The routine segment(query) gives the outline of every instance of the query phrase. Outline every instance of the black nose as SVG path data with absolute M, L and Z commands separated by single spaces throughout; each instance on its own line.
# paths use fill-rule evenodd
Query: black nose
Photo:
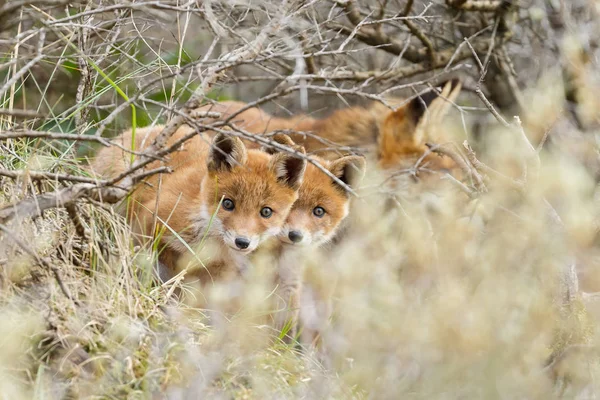
M 239 237 L 235 239 L 235 243 L 238 248 L 241 249 L 245 249 L 249 247 L 250 243 L 251 243 L 249 239 L 244 237 Z
M 303 235 L 301 232 L 297 231 L 290 231 L 288 235 L 289 239 L 294 243 L 298 243 L 299 242 L 303 239 Z

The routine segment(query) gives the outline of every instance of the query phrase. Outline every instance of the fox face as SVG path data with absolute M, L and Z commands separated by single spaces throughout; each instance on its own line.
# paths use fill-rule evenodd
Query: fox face
M 320 245 L 332 239 L 341 223 L 346 217 L 349 211 L 350 194 L 340 185 L 315 166 L 309 163 L 306 170 L 305 178 L 300 188 L 298 198 L 292 208 L 278 237 L 281 242 L 296 245 Z M 352 188 L 356 186 L 364 174 L 366 163 L 364 156 L 344 156 L 334 161 L 328 161 L 316 157 L 317 161 L 335 176 Z
M 442 129 L 441 120 L 446 114 L 454 99 L 458 96 L 461 88 L 460 80 L 453 80 L 445 83 L 439 94 L 435 91 L 431 91 L 414 99 L 404 106 L 392 112 L 387 113 L 381 125 L 378 146 L 378 164 L 381 169 L 386 170 L 413 167 L 418 161 L 420 166 L 424 166 L 427 171 L 456 171 L 458 166 L 452 159 L 438 155 L 429 148 L 427 144 L 445 145 L 439 134 Z
M 198 227 L 208 227 L 210 236 L 220 236 L 226 246 L 237 252 L 244 254 L 252 252 L 265 238 L 277 235 L 280 231 L 298 194 L 303 178 L 306 166 L 306 161 L 284 153 L 271 155 L 258 150 L 247 150 L 240 139 L 219 134 L 215 138 L 208 157 L 208 173 L 202 184 L 200 216 L 196 220 Z

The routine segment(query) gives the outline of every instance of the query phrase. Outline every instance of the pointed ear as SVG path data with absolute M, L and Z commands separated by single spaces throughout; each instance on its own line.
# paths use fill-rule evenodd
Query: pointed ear
M 408 114 L 414 123 L 418 124 L 427 112 L 429 118 L 437 122 L 444 116 L 460 92 L 461 88 L 461 82 L 458 78 L 444 82 L 428 92 L 417 97 L 408 104 Z
M 208 159 L 208 170 L 211 171 L 228 170 L 237 165 L 242 165 L 246 163 L 247 159 L 247 151 L 245 146 L 239 138 L 219 133 L 215 137 L 211 146 Z
M 277 134 L 268 139 L 270 139 L 273 142 L 281 144 L 288 147 L 293 147 L 296 145 L 294 141 L 287 135 L 283 134 Z M 281 151 L 271 146 L 262 146 L 260 151 L 263 151 L 269 154 L 275 154 L 280 152 Z
M 403 146 L 409 147 L 422 145 L 427 140 L 432 140 L 431 136 L 442 121 L 452 104 L 460 92 L 461 86 L 460 80 L 455 79 L 443 83 L 438 87 L 413 99 L 406 105 L 388 114 L 383 124 L 379 140 L 380 154 L 394 150 L 394 147 Z
M 301 159 L 291 154 L 283 152 L 280 152 L 273 155 L 270 162 L 269 169 L 274 172 L 279 182 L 290 187 L 294 190 L 298 190 L 303 180 L 307 163 L 305 159 Z M 291 147 L 302 154 L 306 154 L 304 147 L 295 145 Z
M 329 167 L 329 171 L 350 187 L 354 189 L 360 182 L 364 176 L 366 168 L 366 160 L 364 156 L 358 155 L 348 155 L 340 158 L 330 163 Z
M 394 111 L 388 112 L 381 126 L 378 139 L 379 153 L 393 152 L 397 151 L 399 147 L 409 146 L 413 146 L 417 144 L 416 131 L 416 123 L 414 123 L 412 118 L 409 114 L 409 104 Z

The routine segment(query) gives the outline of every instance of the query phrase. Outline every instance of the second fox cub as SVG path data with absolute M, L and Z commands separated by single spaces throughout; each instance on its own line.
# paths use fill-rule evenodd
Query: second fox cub
M 262 151 L 247 149 L 240 139 L 218 133 L 210 144 L 206 136 L 197 136 L 187 142 L 180 151 L 171 154 L 168 164 L 175 172 L 160 177 L 154 176 L 133 192 L 131 214 L 133 228 L 146 240 L 160 240 L 159 260 L 167 269 L 167 277 L 191 260 L 199 264 L 190 250 L 196 250 L 200 244 L 216 246 L 216 258 L 212 259 L 207 269 L 199 271 L 200 275 L 213 277 L 226 273 L 240 273 L 246 265 L 246 256 L 255 249 L 265 239 L 279 233 L 297 196 L 306 166 L 306 161 L 284 154 L 270 155 Z M 93 164 L 94 170 L 104 176 L 116 176 L 126 167 L 129 154 L 114 146 L 101 150 Z M 137 149 L 143 149 L 161 132 L 162 127 L 138 130 L 135 140 Z M 182 126 L 170 140 L 169 146 L 194 130 L 189 126 Z M 130 148 L 132 139 L 130 130 L 116 139 L 126 148 Z M 157 167 L 156 162 L 148 167 Z
M 288 323 L 290 328 L 286 334 L 287 342 L 295 337 L 297 332 L 303 276 L 301 257 L 309 249 L 314 249 L 332 240 L 349 213 L 351 196 L 342 186 L 314 165 L 307 164 L 305 176 L 299 190 L 298 198 L 294 204 L 278 237 L 279 242 L 269 249 L 275 254 L 277 278 L 275 326 L 281 331 Z M 343 183 L 355 189 L 365 173 L 366 161 L 363 156 L 349 155 L 331 161 L 314 156 L 312 158 Z M 281 140 L 287 136 L 280 135 L 273 138 L 279 143 L 290 145 L 289 139 Z M 273 150 L 265 150 L 275 154 Z

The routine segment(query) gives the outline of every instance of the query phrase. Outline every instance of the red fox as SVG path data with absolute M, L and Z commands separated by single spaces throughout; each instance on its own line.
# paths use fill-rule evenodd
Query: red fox
M 419 157 L 432 170 L 455 168 L 454 161 L 431 154 L 425 142 L 433 138 L 424 137 L 435 123 L 439 123 L 452 101 L 460 92 L 460 81 L 453 81 L 445 84 L 439 98 L 437 93 L 431 92 L 408 103 L 394 112 L 378 103 L 366 108 L 356 107 L 336 111 L 329 117 L 321 120 L 302 115 L 287 119 L 275 118 L 255 107 L 239 112 L 248 106 L 243 102 L 229 101 L 205 106 L 201 109 L 222 113 L 222 119 L 237 113 L 231 122 L 250 133 L 258 134 L 278 130 L 312 131 L 325 141 L 298 133 L 289 133 L 294 140 L 302 144 L 311 152 L 336 145 L 370 147 L 376 151 L 379 168 L 388 169 L 412 166 Z M 320 244 L 331 239 L 348 212 L 349 198 L 342 193 L 330 189 L 336 186 L 332 180 L 316 168 L 309 164 L 298 198 L 279 237 L 282 243 L 275 250 L 278 254 L 278 298 L 282 300 L 278 307 L 289 311 L 276 314 L 276 325 L 280 328 L 286 320 L 291 323 L 286 339 L 295 336 L 301 295 L 302 273 L 293 244 Z M 344 166 L 337 171 L 356 172 L 354 176 L 363 176 L 365 160 L 361 157 L 352 156 L 339 159 L 328 165 L 324 158 L 314 158 L 331 170 L 332 166 Z M 328 221 L 319 220 L 314 213 L 321 213 L 324 207 L 315 208 L 319 201 L 333 206 L 335 217 L 328 216 Z M 304 341 L 312 341 L 317 334 L 305 326 Z M 335 153 L 331 151 L 325 154 L 331 159 Z M 356 184 L 356 180 L 348 181 L 351 187 Z M 429 110 L 427 118 L 423 115 Z
M 174 172 L 160 177 L 155 175 L 132 193 L 131 221 L 134 229 L 143 236 L 153 238 L 161 231 L 159 261 L 170 275 L 190 259 L 190 250 L 196 250 L 199 245 L 207 240 L 217 246 L 216 258 L 211 260 L 207 269 L 198 272 L 201 281 L 209 276 L 213 278 L 222 274 L 243 272 L 247 262 L 247 256 L 264 240 L 279 233 L 298 194 L 306 166 L 306 161 L 283 153 L 271 155 L 259 150 L 247 149 L 240 139 L 222 134 L 217 134 L 210 145 L 205 135 L 199 135 L 185 143 L 181 150 L 171 154 L 168 164 Z M 113 146 L 101 150 L 91 167 L 102 176 L 109 177 L 116 176 L 126 168 L 129 154 Z M 162 127 L 139 129 L 136 135 L 136 149 L 143 149 L 161 132 Z M 169 145 L 193 131 L 190 126 L 183 126 L 170 138 Z M 130 148 L 132 139 L 130 130 L 116 139 L 126 148 Z M 159 162 L 153 162 L 148 168 L 156 167 Z
M 303 276 L 302 264 L 299 259 L 307 248 L 313 249 L 332 240 L 344 220 L 348 215 L 351 195 L 338 183 L 314 165 L 308 163 L 303 181 L 300 187 L 298 198 L 294 204 L 278 237 L 279 241 L 270 249 L 276 255 L 276 281 L 277 289 L 275 294 L 277 302 L 275 320 L 275 327 L 281 331 L 289 323 L 285 338 L 288 342 L 295 337 L 297 332 Z M 343 183 L 354 189 L 363 177 L 366 165 L 364 156 L 348 155 L 331 161 L 315 156 L 311 157 Z M 275 141 L 290 145 L 279 136 L 274 136 Z M 266 149 L 267 153 L 275 151 Z
M 452 170 L 457 167 L 454 161 L 447 157 L 442 157 L 429 150 L 427 144 L 445 144 L 448 140 L 440 131 L 440 123 L 462 88 L 460 80 L 456 79 L 442 83 L 440 93 L 433 90 L 404 103 L 394 111 L 378 102 L 366 107 L 353 107 L 337 110 L 324 119 L 316 119 L 306 115 L 299 115 L 288 118 L 276 118 L 255 107 L 239 112 L 248 105 L 234 100 L 202 106 L 201 109 L 220 112 L 223 119 L 236 114 L 231 121 L 237 126 L 251 133 L 260 134 L 280 130 L 293 130 L 306 133 L 288 133 L 294 142 L 304 147 L 308 153 L 323 153 L 325 158 L 336 157 L 340 154 L 334 150 L 336 146 L 360 148 L 376 155 L 379 168 L 386 170 L 410 167 L 421 158 L 421 164 L 427 164 L 429 171 Z M 390 103 L 401 104 L 402 100 L 391 98 Z

